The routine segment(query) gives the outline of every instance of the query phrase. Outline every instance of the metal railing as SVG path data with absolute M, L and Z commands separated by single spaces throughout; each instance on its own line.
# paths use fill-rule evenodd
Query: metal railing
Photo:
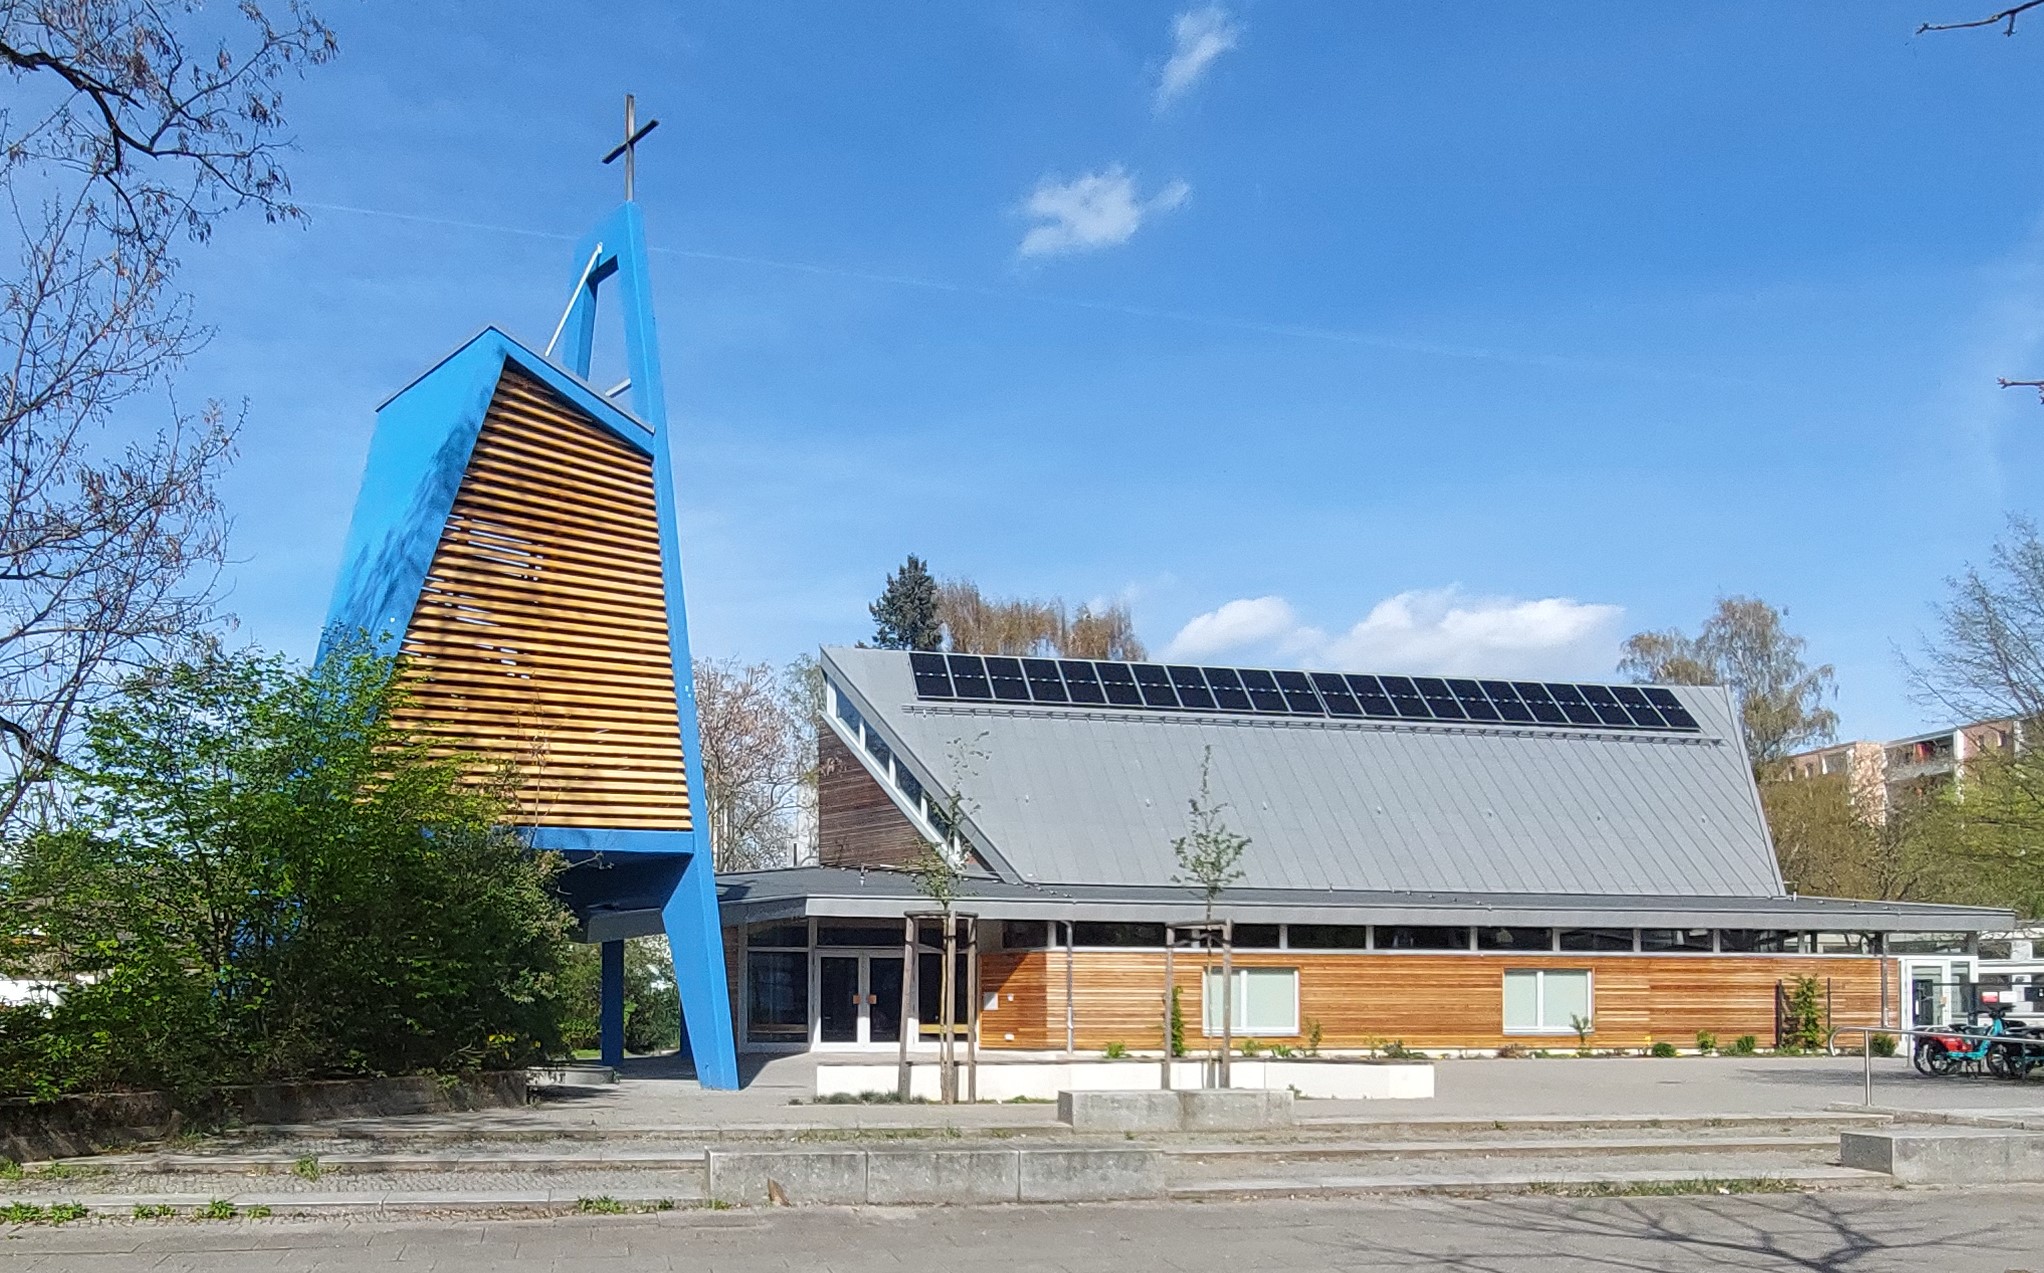
M 1895 1057 L 1908 1060 L 1913 1052 L 1908 1040 L 1929 1036 L 1951 1037 L 1962 1032 L 1949 1026 L 1920 1029 L 1906 1029 L 1889 1026 L 1840 1025 L 1832 1028 L 1826 1036 L 1826 1053 L 1835 1052 L 1835 1040 L 1840 1033 L 1851 1032 L 1861 1035 L 1864 1078 L 1864 1091 L 1863 1104 L 1873 1106 L 1873 1053 L 1869 1043 L 1871 1036 L 1878 1034 L 1895 1038 L 1898 1043 Z

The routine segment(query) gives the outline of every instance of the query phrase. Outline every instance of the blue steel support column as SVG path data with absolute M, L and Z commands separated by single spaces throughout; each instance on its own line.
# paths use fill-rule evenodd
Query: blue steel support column
M 595 303 L 600 286 L 615 282 L 620 305 L 634 413 L 654 429 L 651 446 L 670 649 L 691 813 L 691 848 L 679 882 L 662 910 L 683 1014 L 686 1046 L 694 1058 L 698 1080 L 704 1088 L 736 1089 L 738 1072 L 711 848 L 702 807 L 703 784 L 696 699 L 686 617 L 672 455 L 642 219 L 635 203 L 625 202 L 576 248 L 574 267 L 579 277 L 593 254 L 597 261 L 577 295 L 564 332 L 563 363 L 586 379 L 591 363 Z
M 599 1041 L 600 1059 L 604 1065 L 621 1066 L 624 1056 L 624 942 L 620 940 L 601 942 Z

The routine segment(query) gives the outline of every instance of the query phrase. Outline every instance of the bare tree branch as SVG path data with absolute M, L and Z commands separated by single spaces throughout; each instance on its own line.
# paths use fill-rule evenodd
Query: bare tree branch
M 2023 14 L 2044 4 L 2044 0 L 2025 0 L 2025 2 L 1978 19 L 1945 23 L 1924 23 L 1915 31 L 1918 35 L 1931 32 L 1990 27 L 2001 25 L 2005 36 L 2014 36 L 2018 18 Z
M 254 204 L 271 221 L 296 217 L 283 167 L 282 81 L 335 53 L 333 32 L 294 0 L 275 23 L 254 0 L 245 0 L 224 28 L 187 0 L 0 0 L 0 69 L 10 90 L 0 102 L 0 237 L 11 242 L 13 266 L 0 280 L 0 720 L 0 833 L 48 788 L 74 721 L 120 675 L 214 622 L 213 585 L 228 526 L 213 485 L 231 457 L 238 419 L 216 402 L 187 414 L 169 393 L 170 376 L 208 338 L 177 282 L 177 242 L 205 240 L 220 217 Z M 224 30 L 231 38 L 195 46 L 192 32 Z M 115 427 L 131 441 L 109 448 L 102 436 Z M 159 425 L 137 417 L 151 398 Z

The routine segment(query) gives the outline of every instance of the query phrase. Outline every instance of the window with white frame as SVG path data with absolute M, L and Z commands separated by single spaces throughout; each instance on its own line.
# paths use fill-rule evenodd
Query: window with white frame
M 1538 969 L 1534 970 L 1509 970 L 1504 973 L 1504 1032 L 1509 1033 L 1569 1034 L 1575 1031 L 1575 1019 L 1594 1020 L 1592 976 L 1589 970 Z
M 1285 1036 L 1299 1033 L 1297 968 L 1238 967 L 1233 970 L 1233 997 L 1230 1026 L 1236 1037 Z M 1202 996 L 1204 1034 L 1211 1036 L 1222 1035 L 1222 971 L 1216 967 L 1206 970 L 1205 991 Z

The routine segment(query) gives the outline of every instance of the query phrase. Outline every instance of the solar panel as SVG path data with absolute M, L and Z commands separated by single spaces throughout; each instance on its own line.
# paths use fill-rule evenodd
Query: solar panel
M 1666 687 L 1509 681 L 1210 667 L 915 651 L 909 657 L 918 699 L 1189 712 L 1249 713 L 1292 717 L 1446 722 L 1697 734 L 1701 728 L 1677 695 Z
M 1504 721 L 1516 723 L 1532 723 L 1536 718 L 1510 682 L 1484 680 L 1478 683 Z
M 1170 678 L 1183 706 L 1199 710 L 1213 710 L 1216 706 L 1216 701 L 1200 668 L 1187 666 L 1171 666 L 1169 670 Z
M 1082 660 L 1060 660 L 1059 664 L 1071 702 L 1085 704 L 1100 704 L 1106 701 L 1098 675 L 1096 663 Z
M 1466 714 L 1449 691 L 1446 681 L 1439 678 L 1419 677 L 1414 679 L 1414 683 L 1427 707 L 1436 719 L 1447 720 L 1466 719 Z
M 1096 664 L 1108 703 L 1120 706 L 1142 706 L 1143 702 L 1140 690 L 1127 664 L 1103 662 Z
M 1255 709 L 1259 711 L 1280 714 L 1290 714 L 1290 707 L 1271 673 L 1265 670 L 1245 669 L 1239 672 Z
M 1390 698 L 1395 711 L 1400 717 L 1416 719 L 1432 719 L 1432 713 L 1422 699 L 1416 686 L 1411 678 L 1400 676 L 1382 676 L 1377 678 Z
M 1182 705 L 1171 683 L 1167 670 L 1161 666 L 1150 664 L 1136 664 L 1132 669 L 1146 706 L 1166 708 L 1177 708 Z
M 1278 671 L 1273 674 L 1291 712 L 1303 715 L 1325 715 L 1325 710 L 1309 678 L 1305 673 L 1297 671 Z
M 1206 678 L 1220 709 L 1228 711 L 1250 711 L 1254 706 L 1241 682 L 1239 674 L 1232 668 L 1208 668 L 1206 672 Z
M 911 663 L 919 698 L 949 698 L 954 696 L 951 680 L 943 655 L 931 652 L 918 651 L 911 653 Z
M 1574 724 L 1593 725 L 1601 723 L 1595 711 L 1576 686 L 1569 684 L 1548 684 L 1546 688 L 1569 722 Z
M 998 656 L 988 656 L 985 663 L 995 698 L 1002 701 L 1031 701 L 1030 691 L 1024 679 L 1020 660 L 1012 657 Z
M 1608 687 L 1597 685 L 1586 685 L 1578 687 L 1597 715 L 1601 723 L 1622 727 L 1630 727 L 1635 723 Z
M 1366 715 L 1379 718 L 1392 718 L 1398 715 L 1396 708 L 1376 677 L 1362 674 L 1347 674 L 1345 679 Z
M 1061 703 L 1070 701 L 1055 660 L 1026 658 L 1022 660 L 1024 674 L 1034 701 L 1039 702 Z
M 1477 681 L 1463 679 L 1450 679 L 1447 683 L 1457 702 L 1470 719 L 1489 722 L 1501 719 L 1499 712 L 1490 702 Z
M 1333 673 L 1313 673 L 1310 678 L 1326 707 L 1329 714 L 1338 717 L 1358 717 L 1364 714 L 1343 676 Z
M 970 700 L 992 700 L 993 694 L 985 670 L 984 662 L 979 656 L 954 654 L 946 657 L 958 698 Z

